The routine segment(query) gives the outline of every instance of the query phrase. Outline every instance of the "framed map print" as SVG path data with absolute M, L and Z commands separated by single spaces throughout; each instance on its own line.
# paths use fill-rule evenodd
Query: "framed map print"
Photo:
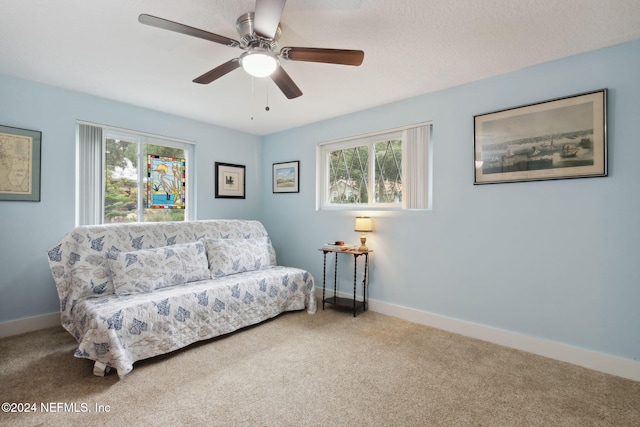
M 0 126 L 0 200 L 9 201 L 40 201 L 40 178 L 41 156 L 41 132 L 4 126 Z

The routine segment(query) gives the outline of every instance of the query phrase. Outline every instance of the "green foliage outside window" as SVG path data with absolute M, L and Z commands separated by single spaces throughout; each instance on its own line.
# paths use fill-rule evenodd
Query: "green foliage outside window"
M 138 191 L 142 193 L 143 206 L 146 206 L 146 169 L 143 174 L 143 182 L 139 182 L 138 143 L 125 141 L 116 139 L 106 139 L 106 173 L 104 209 L 105 222 L 138 222 Z M 185 221 L 185 209 L 145 209 L 143 211 L 143 222 L 162 221 Z M 159 156 L 184 158 L 185 154 L 183 149 L 157 145 L 145 144 L 143 158 L 148 154 L 154 154 Z M 146 163 L 141 166 L 146 168 Z
M 370 181 L 372 179 L 374 184 L 371 190 L 374 196 L 375 203 L 400 203 L 402 199 L 402 140 L 389 140 L 371 144 L 331 151 L 329 155 L 329 181 L 330 203 L 337 204 L 368 204 Z M 370 169 L 370 156 L 373 156 L 375 170 L 372 175 Z

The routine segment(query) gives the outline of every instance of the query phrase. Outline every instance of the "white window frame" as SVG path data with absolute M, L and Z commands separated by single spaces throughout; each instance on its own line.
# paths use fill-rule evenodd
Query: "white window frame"
M 144 166 L 147 161 L 141 149 L 144 144 L 151 144 L 183 149 L 185 154 L 186 173 L 185 178 L 186 192 L 185 221 L 192 221 L 196 219 L 195 180 L 195 142 L 176 138 L 168 137 L 110 126 L 81 121 L 77 121 L 78 134 L 76 148 L 76 216 L 75 220 L 76 226 L 104 224 L 104 200 L 106 189 L 106 170 L 104 166 L 106 162 L 106 139 L 116 139 L 138 143 L 138 181 L 141 187 L 146 177 L 146 170 Z M 80 157 L 83 151 L 79 134 L 80 125 L 87 125 L 102 129 L 102 139 L 100 148 L 95 153 L 89 167 L 82 173 L 80 166 L 81 161 L 87 162 Z M 144 209 L 143 201 L 144 189 L 139 187 L 138 196 L 138 222 L 142 222 Z M 92 185 L 81 185 L 81 181 L 92 181 Z M 82 211 L 84 205 L 84 210 L 89 209 L 89 214 Z
M 424 122 L 393 129 L 318 143 L 316 147 L 316 210 L 431 210 L 432 163 L 431 122 Z M 330 203 L 331 195 L 329 182 L 330 174 L 330 152 L 338 150 L 353 148 L 360 146 L 369 146 L 368 167 L 368 203 Z M 402 169 L 403 195 L 401 203 L 379 203 L 375 202 L 373 182 L 375 182 L 375 157 L 372 153 L 374 144 L 391 140 L 402 140 Z M 410 206 L 405 193 L 406 185 L 411 179 L 409 170 L 412 166 L 418 169 L 422 169 L 419 180 L 424 201 L 418 207 Z M 420 149 L 420 159 L 413 158 L 411 162 L 406 161 L 405 156 L 408 151 L 406 132 L 417 128 L 424 128 L 424 140 Z

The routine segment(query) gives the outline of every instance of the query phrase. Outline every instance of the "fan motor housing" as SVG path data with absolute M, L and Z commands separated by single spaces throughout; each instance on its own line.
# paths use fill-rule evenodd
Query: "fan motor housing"
M 280 38 L 282 31 L 281 27 L 279 24 L 273 39 L 263 37 L 255 33 L 254 28 L 254 12 L 249 12 L 242 15 L 236 20 L 236 29 L 241 38 L 240 43 L 242 48 L 247 48 L 260 47 L 270 49 L 275 49 L 277 45 L 276 41 Z

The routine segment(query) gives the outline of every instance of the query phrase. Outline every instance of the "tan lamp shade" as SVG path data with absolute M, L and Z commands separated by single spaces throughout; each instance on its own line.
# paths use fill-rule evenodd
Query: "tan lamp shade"
M 372 221 L 370 217 L 356 217 L 356 219 L 354 231 L 365 232 L 371 232 L 372 230 Z
M 372 232 L 372 221 L 370 217 L 366 217 L 356 217 L 355 227 L 354 230 L 362 233 L 360 238 L 361 246 L 357 249 L 360 251 L 368 251 L 366 244 L 366 237 L 365 232 Z

